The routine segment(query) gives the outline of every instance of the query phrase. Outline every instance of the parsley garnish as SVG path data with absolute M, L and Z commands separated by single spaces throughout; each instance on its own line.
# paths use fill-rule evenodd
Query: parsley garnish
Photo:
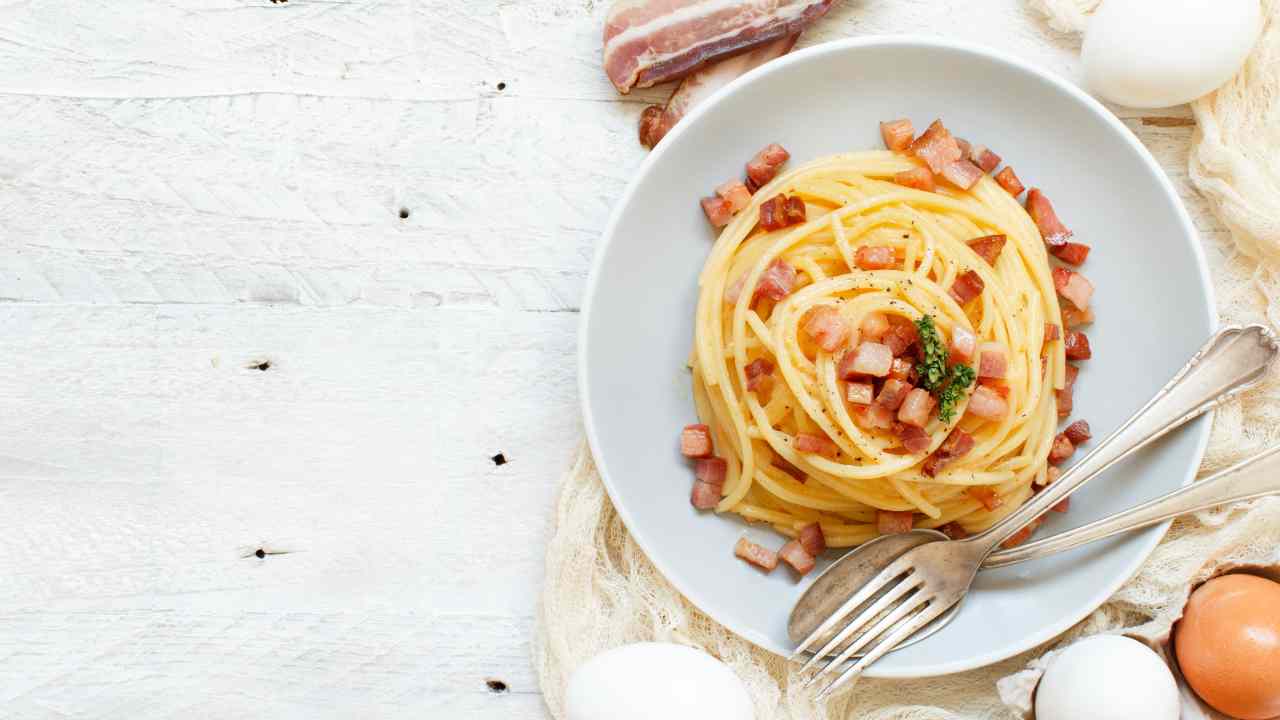
M 920 343 L 924 357 L 922 361 L 917 364 L 916 369 L 919 379 L 920 385 L 931 392 L 936 393 L 946 378 L 947 370 L 948 353 L 935 326 L 932 316 L 924 314 L 916 323 Z
M 925 315 L 915 322 L 924 358 L 916 366 L 920 386 L 931 392 L 939 401 L 939 419 L 945 424 L 954 418 L 956 407 L 966 389 L 972 385 L 976 377 L 974 367 L 961 363 L 948 368 L 949 354 L 936 328 L 932 316 Z

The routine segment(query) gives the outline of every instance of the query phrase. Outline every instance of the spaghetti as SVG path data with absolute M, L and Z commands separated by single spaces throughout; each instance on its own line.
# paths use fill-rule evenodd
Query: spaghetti
M 984 529 L 1014 510 L 1048 479 L 1058 416 L 1055 389 L 1063 389 L 1067 367 L 1061 340 L 1048 334 L 1062 316 L 1041 230 L 1013 196 L 985 174 L 966 191 L 941 186 L 926 192 L 893 181 L 920 169 L 920 161 L 888 150 L 832 155 L 782 174 L 760 187 L 726 225 L 701 272 L 692 362 L 695 409 L 726 465 L 716 510 L 768 523 L 790 538 L 817 522 L 829 547 L 855 546 L 885 531 L 885 520 L 906 518 L 907 527 Z M 780 195 L 788 212 L 803 202 L 803 218 L 780 226 L 759 221 L 772 216 Z M 943 365 L 928 366 L 925 350 L 941 344 Z M 999 373 L 986 373 L 987 350 L 999 359 Z M 994 255 L 977 241 L 1004 236 Z M 892 370 L 883 371 L 884 346 L 893 353 Z M 966 442 L 955 454 L 957 437 Z

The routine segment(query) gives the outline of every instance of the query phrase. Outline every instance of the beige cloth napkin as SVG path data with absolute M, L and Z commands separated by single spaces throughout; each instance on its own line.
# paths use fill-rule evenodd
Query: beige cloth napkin
M 1037 658 L 1053 646 L 1087 634 L 1116 631 L 1159 640 L 1180 612 L 1191 584 L 1232 563 L 1280 563 L 1280 499 L 1267 499 L 1179 520 L 1140 572 L 1103 606 L 1059 640 L 1001 663 L 965 673 L 916 681 L 864 680 L 851 691 L 823 705 L 814 704 L 811 693 L 798 690 L 797 676 L 782 659 L 750 645 L 695 609 L 661 576 L 629 536 L 610 503 L 584 445 L 562 485 L 549 544 L 534 660 L 549 710 L 556 719 L 564 719 L 564 692 L 570 672 L 594 655 L 625 643 L 646 640 L 674 641 L 700 647 L 729 664 L 749 688 L 758 720 L 919 720 L 1024 716 Z M 1242 73 L 1221 90 L 1194 103 L 1198 128 L 1190 150 L 1189 177 L 1174 179 L 1192 203 L 1198 190 L 1232 234 L 1207 233 L 1204 238 L 1223 323 L 1280 322 L 1274 303 L 1280 255 L 1280 23 L 1280 0 L 1265 0 L 1267 23 L 1263 38 Z M 1273 372 L 1259 388 L 1218 413 L 1202 473 L 1220 469 L 1280 440 L 1279 372 Z M 1058 30 L 1079 32 L 1097 0 L 1030 0 Z

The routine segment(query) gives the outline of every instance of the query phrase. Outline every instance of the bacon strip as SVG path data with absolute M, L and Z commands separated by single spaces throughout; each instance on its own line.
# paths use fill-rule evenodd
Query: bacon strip
M 735 546 L 734 551 L 736 556 L 767 571 L 771 571 L 778 565 L 778 554 L 749 540 L 745 537 L 740 537 Z
M 608 78 L 621 93 L 684 77 L 706 63 L 796 34 L 826 13 L 835 0 L 616 0 L 607 16 L 603 37 L 603 65 Z
M 963 456 L 972 450 L 975 445 L 975 440 L 970 434 L 956 427 L 934 454 L 929 457 L 922 466 L 922 472 L 929 477 L 935 477 L 938 471 L 950 462 Z
M 1032 188 L 1028 193 L 1025 204 L 1026 210 L 1037 226 L 1046 245 L 1053 246 L 1063 245 L 1071 237 L 1072 233 L 1059 219 L 1050 201 L 1038 188 Z
M 755 68 L 790 52 L 799 37 L 799 33 L 794 33 L 744 53 L 709 64 L 685 77 L 664 106 L 653 105 L 646 108 L 641 115 L 639 126 L 639 138 L 642 145 L 651 149 L 684 117 L 696 106 L 738 77 Z

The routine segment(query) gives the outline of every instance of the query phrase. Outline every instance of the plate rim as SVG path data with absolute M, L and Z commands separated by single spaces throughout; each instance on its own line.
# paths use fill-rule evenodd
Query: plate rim
M 1171 181 L 1143 143 L 1106 106 L 1066 78 L 1023 61 L 1010 53 L 977 43 L 915 34 L 876 34 L 823 42 L 794 52 L 756 68 L 727 84 L 698 106 L 668 134 L 679 137 L 703 115 L 741 87 L 811 57 L 859 48 L 892 47 L 926 50 L 955 50 L 988 59 L 1031 74 L 1084 105 L 1128 143 L 1155 176 L 1161 189 L 1173 202 L 1175 213 L 1189 242 L 1198 273 L 1211 333 L 1220 327 L 1214 290 L 1202 242 L 1186 208 Z M 638 532 L 628 509 L 617 500 L 606 462 L 599 450 L 588 379 L 589 327 L 603 263 L 615 239 L 621 217 L 651 169 L 675 143 L 659 143 L 638 166 L 621 197 L 616 202 L 594 252 L 583 295 L 578 328 L 578 386 L 584 429 L 593 460 L 611 503 L 630 534 L 663 578 L 702 613 L 754 646 L 776 655 L 786 656 L 753 631 L 711 614 L 697 591 L 675 580 L 663 561 L 650 551 L 650 544 L 642 532 Z M 903 669 L 867 668 L 866 677 L 910 679 L 940 676 L 985 667 L 1025 652 L 1066 632 L 1101 606 L 1138 572 L 1163 538 L 1173 521 L 1153 526 L 1129 566 L 1109 582 L 1101 584 L 1080 610 L 1013 644 L 965 660 Z M 1192 460 L 1180 485 L 1193 483 L 1207 449 L 1214 412 L 1209 413 L 1186 431 L 1198 433 Z

